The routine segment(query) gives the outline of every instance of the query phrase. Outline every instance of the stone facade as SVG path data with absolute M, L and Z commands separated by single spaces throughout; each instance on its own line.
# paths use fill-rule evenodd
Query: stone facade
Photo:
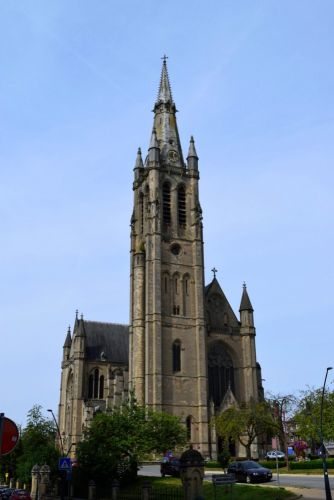
M 186 426 L 190 442 L 205 456 L 216 454 L 217 439 L 209 426 L 210 418 L 232 404 L 262 398 L 261 371 L 256 359 L 253 309 L 244 284 L 238 320 L 215 277 L 208 286 L 204 287 L 204 269 L 202 212 L 199 200 L 199 181 L 198 158 L 192 137 L 185 163 L 176 123 L 176 110 L 164 59 L 157 101 L 154 107 L 154 124 L 147 156 L 144 161 L 138 149 L 134 172 L 134 206 L 131 222 L 131 275 L 130 326 L 93 322 L 76 317 L 72 336 L 68 331 L 64 346 L 59 413 L 59 425 L 66 449 L 81 439 L 83 429 L 95 412 L 119 406 L 127 397 L 128 390 L 134 391 L 139 402 L 157 410 L 161 410 L 180 416 Z

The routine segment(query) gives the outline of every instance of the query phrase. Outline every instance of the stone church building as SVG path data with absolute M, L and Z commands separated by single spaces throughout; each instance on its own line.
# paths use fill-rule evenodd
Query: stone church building
M 144 160 L 139 148 L 135 162 L 133 183 L 134 203 L 131 220 L 130 325 L 90 321 L 76 315 L 73 331 L 68 330 L 63 349 L 60 397 L 58 418 L 65 451 L 75 452 L 75 445 L 82 437 L 83 428 L 89 423 L 95 412 L 117 407 L 127 399 L 129 390 L 134 391 L 138 402 L 156 410 L 164 411 L 179 416 L 186 427 L 190 443 L 205 456 L 215 456 L 218 443 L 213 429 L 209 425 L 211 417 L 231 405 L 263 398 L 261 370 L 256 358 L 253 310 L 245 284 L 243 288 L 238 318 L 232 309 L 214 273 L 212 282 L 205 286 L 204 275 L 202 211 L 199 199 L 199 166 L 194 140 L 191 136 L 186 161 L 183 155 L 176 120 L 176 108 L 172 95 L 165 58 L 164 57 L 158 95 L 154 107 L 154 123 L 147 155 Z M 244 450 L 236 448 L 235 453 L 244 455 Z

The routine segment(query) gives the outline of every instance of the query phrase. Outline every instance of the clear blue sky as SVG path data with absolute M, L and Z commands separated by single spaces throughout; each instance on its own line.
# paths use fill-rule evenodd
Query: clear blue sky
M 322 384 L 326 366 L 334 366 L 333 331 L 333 194 L 334 112 L 333 97 L 334 3 L 330 0 L 264 0 L 168 1 L 9 0 L 0 2 L 0 208 L 2 240 L 0 262 L 1 410 L 21 424 L 34 402 L 57 411 L 62 347 L 68 325 L 73 323 L 76 307 L 86 319 L 127 323 L 129 319 L 129 224 L 132 207 L 132 171 L 138 146 L 147 151 L 153 117 L 151 112 L 157 92 L 163 54 L 167 53 L 170 78 L 178 113 L 178 125 L 185 153 L 191 133 L 195 137 L 201 172 L 200 196 L 204 215 L 206 282 L 210 282 L 212 266 L 219 268 L 218 279 L 234 310 L 238 311 L 244 279 L 254 308 L 257 331 L 257 354 L 267 391 L 285 394 Z

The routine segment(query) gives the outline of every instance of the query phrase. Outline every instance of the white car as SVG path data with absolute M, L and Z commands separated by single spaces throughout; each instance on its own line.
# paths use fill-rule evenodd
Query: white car
M 269 459 L 284 459 L 285 457 L 285 453 L 281 451 L 277 450 L 273 450 L 268 452 L 267 451 L 266 458 Z

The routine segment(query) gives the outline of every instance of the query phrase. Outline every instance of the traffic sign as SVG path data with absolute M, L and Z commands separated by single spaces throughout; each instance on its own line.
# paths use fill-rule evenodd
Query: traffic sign
M 60 460 L 59 461 L 58 466 L 59 470 L 64 470 L 68 471 L 72 469 L 71 458 L 67 457 L 62 457 L 58 459 Z
M 13 451 L 19 440 L 19 431 L 17 425 L 10 419 L 0 414 L 0 455 L 6 455 Z

